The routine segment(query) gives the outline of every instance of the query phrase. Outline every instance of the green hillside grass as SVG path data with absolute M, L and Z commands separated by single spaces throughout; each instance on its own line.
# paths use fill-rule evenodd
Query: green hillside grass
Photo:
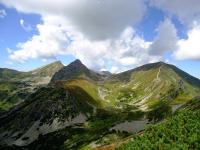
M 62 87 L 66 89 L 74 89 L 75 92 L 77 88 L 78 89 L 81 89 L 86 92 L 90 97 L 91 95 L 92 100 L 89 100 L 90 103 L 96 105 L 94 106 L 99 106 L 99 107 L 103 105 L 102 101 L 99 96 L 97 90 L 98 86 L 91 81 L 89 81 L 83 78 L 79 78 L 75 79 L 67 81 L 60 81 L 56 82 L 56 86 L 58 86 Z M 82 101 L 88 101 L 88 99 L 84 96 L 82 96 Z M 79 93 L 78 91 L 77 93 Z
M 103 87 L 108 91 L 106 98 L 111 101 L 113 105 L 117 105 L 121 104 L 127 106 L 125 105 L 146 106 L 147 110 L 152 108 L 161 101 L 165 101 L 171 105 L 180 104 L 186 102 L 193 97 L 198 95 L 200 92 L 200 87 L 194 85 L 189 82 L 179 74 L 170 66 L 166 64 L 162 63 L 158 63 L 156 64 L 143 66 L 142 68 L 138 68 L 134 70 L 119 74 L 110 79 L 103 84 Z M 188 75 L 188 79 L 190 77 L 192 81 L 194 80 L 199 81 L 196 79 Z
M 35 70 L 27 72 L 22 72 L 14 70 L 4 68 L 0 68 L 0 110 L 5 111 L 7 111 L 14 106 L 19 103 L 26 99 L 26 97 L 30 94 L 34 92 L 40 87 L 48 84 L 48 80 L 50 80 L 51 76 L 53 76 L 55 72 L 56 72 L 64 66 L 59 62 L 55 62 Z

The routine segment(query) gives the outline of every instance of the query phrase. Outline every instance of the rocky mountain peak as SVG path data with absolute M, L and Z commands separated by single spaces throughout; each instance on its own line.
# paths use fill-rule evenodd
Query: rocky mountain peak
M 80 68 L 78 69 L 84 68 L 88 68 L 78 59 L 76 59 L 76 60 L 70 63 L 67 67 L 70 68 L 70 67 L 73 68 Z

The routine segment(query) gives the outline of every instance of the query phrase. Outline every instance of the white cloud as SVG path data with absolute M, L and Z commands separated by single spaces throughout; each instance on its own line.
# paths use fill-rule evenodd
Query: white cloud
M 124 30 L 124 31 L 118 39 L 114 40 L 98 41 L 99 42 L 90 41 L 81 37 L 77 39 L 68 47 L 68 51 L 81 60 L 90 67 L 93 68 L 100 70 L 100 68 L 106 68 L 105 64 L 111 64 L 111 66 L 115 66 L 114 68 L 118 67 L 118 72 L 127 69 L 133 68 L 133 66 L 136 66 L 153 61 L 154 62 L 160 60 L 160 57 L 156 56 L 149 56 L 148 51 L 148 50 L 150 43 L 145 41 L 135 33 L 133 29 L 130 27 Z M 97 64 L 98 66 L 95 65 Z
M 26 31 L 31 31 L 32 29 L 31 25 L 27 23 L 22 19 L 20 19 L 20 24 L 22 28 Z
M 178 60 L 200 60 L 200 45 L 199 41 L 200 37 L 200 4 L 199 0 L 174 0 L 169 2 L 168 0 L 151 0 L 151 4 L 164 11 L 171 15 L 174 15 L 178 17 L 181 22 L 187 26 L 189 31 L 187 31 L 187 39 L 179 39 L 177 42 L 177 47 L 173 53 L 174 58 Z
M 10 0 L 0 0 L 0 2 L 10 7 L 13 7 L 20 11 L 24 12 L 33 13 L 37 13 L 43 16 L 53 15 L 57 15 L 65 17 L 76 29 L 78 31 L 82 32 L 88 39 L 97 40 L 102 40 L 114 38 L 117 38 L 126 27 L 136 23 L 143 17 L 145 9 L 144 1 L 142 0 L 83 0 L 59 0 L 55 1 L 43 0 L 14 0 L 16 1 Z
M 15 7 L 17 10 L 28 13 L 39 13 L 42 17 L 43 23 L 38 25 L 37 24 L 38 35 L 34 35 L 32 38 L 25 42 L 17 44 L 17 50 L 12 50 L 10 57 L 13 60 L 20 62 L 24 62 L 30 59 L 42 58 L 43 59 L 54 58 L 60 55 L 72 55 L 81 60 L 85 64 L 91 68 L 96 70 L 107 69 L 118 72 L 127 69 L 132 68 L 134 66 L 158 60 L 162 58 L 158 56 L 149 56 L 148 48 L 151 43 L 146 41 L 135 33 L 134 29 L 130 26 L 138 22 L 144 14 L 145 8 L 142 0 L 127 0 L 123 1 L 119 0 L 109 0 L 105 1 L 93 0 L 76 0 L 72 1 L 66 0 L 61 0 L 54 2 L 50 2 L 46 0 L 40 1 L 36 0 L 32 1 L 18 0 L 14 1 L 8 0 L 0 0 L 9 7 Z M 24 24 L 23 20 L 20 24 Z
M 4 9 L 0 9 L 0 18 L 4 18 L 7 14 L 5 10 Z
M 189 26 L 193 24 L 193 21 L 200 21 L 200 4 L 199 0 L 171 0 L 169 3 L 169 0 L 150 0 L 150 1 L 152 5 L 165 11 L 172 15 L 176 15 L 182 22 L 188 24 Z
M 117 66 L 112 66 L 110 70 L 112 74 L 113 73 L 118 73 L 119 69 Z
M 196 60 L 200 60 L 200 41 L 199 43 L 200 35 L 200 25 L 198 26 L 196 26 L 188 32 L 188 38 L 186 39 L 179 40 L 178 44 L 178 48 L 174 53 L 174 57 L 179 60 L 189 59 Z
M 157 61 L 161 58 L 156 56 L 149 56 L 148 52 L 148 48 L 150 43 L 145 41 L 134 32 L 133 28 L 129 27 L 124 30 L 120 37 L 114 40 L 113 39 L 101 41 L 91 41 L 86 38 L 82 33 L 76 31 L 74 27 L 69 24 L 65 19 L 56 17 L 48 17 L 50 16 L 44 18 L 44 23 L 37 26 L 39 34 L 32 37 L 29 41 L 22 43 L 18 44 L 17 50 L 13 51 L 10 57 L 13 61 L 14 60 L 21 62 L 25 62 L 26 60 L 38 58 L 53 58 L 59 55 L 72 55 L 81 60 L 85 64 L 91 68 L 96 70 L 100 70 L 104 68 L 110 69 L 107 64 L 110 63 L 111 66 L 117 66 L 119 72 L 126 69 L 133 68 L 133 66 L 142 64 L 153 61 Z
M 38 0 L 0 0 L 0 3 L 5 4 L 6 6 L 15 8 L 19 11 L 26 13 L 36 13 L 41 15 L 43 23 L 37 25 L 38 34 L 26 41 L 18 44 L 16 49 L 8 51 L 11 59 L 20 62 L 24 62 L 30 59 L 40 58 L 44 60 L 57 57 L 59 55 L 72 55 L 78 58 L 91 68 L 98 70 L 109 69 L 113 72 L 119 72 L 145 63 L 154 62 L 159 60 L 163 60 L 163 55 L 167 52 L 173 53 L 174 58 L 179 60 L 186 59 L 200 59 L 200 45 L 198 41 L 200 38 L 200 5 L 199 0 L 175 0 L 171 1 L 163 0 L 149 0 L 151 5 L 163 10 L 171 15 L 175 15 L 184 23 L 189 26 L 188 39 L 178 39 L 175 26 L 169 19 L 165 19 L 156 29 L 157 35 L 152 43 L 147 41 L 136 33 L 133 27 L 137 22 L 141 20 L 145 12 L 145 7 L 144 0 L 59 0 L 55 1 L 43 0 L 42 1 Z M 29 25 L 22 19 L 20 22 L 21 26 L 26 30 L 32 27 Z
M 79 59 L 90 68 L 97 70 L 108 69 L 114 72 L 118 72 L 138 66 L 147 63 L 162 60 L 162 54 L 167 51 L 173 49 L 176 41 L 176 30 L 171 21 L 167 19 L 161 23 L 157 30 L 158 35 L 153 42 L 148 42 L 138 35 L 131 26 L 135 24 L 143 17 L 145 10 L 145 6 L 142 0 L 93 0 L 64 0 L 52 1 L 50 2 L 46 0 L 41 1 L 37 0 L 0 0 L 0 2 L 10 7 L 14 7 L 19 11 L 26 13 L 36 13 L 41 15 L 43 23 L 37 25 L 38 34 L 33 36 L 32 38 L 24 42 L 18 44 L 16 49 L 9 51 L 11 59 L 20 62 L 24 62 L 30 59 L 35 59 L 40 58 L 44 60 L 51 58 L 54 58 L 60 55 L 72 55 Z M 26 30 L 30 27 L 22 18 L 20 21 L 21 26 Z
M 28 59 L 43 58 L 51 58 L 55 57 L 63 52 L 64 49 L 66 49 L 68 42 L 69 44 L 69 40 L 67 34 L 67 33 L 64 27 L 59 25 L 60 24 L 56 22 L 56 19 L 54 25 L 51 21 L 50 19 L 49 23 L 46 19 L 46 22 L 43 24 L 36 25 L 39 33 L 38 35 L 34 35 L 31 39 L 23 43 L 19 43 L 17 46 L 17 50 L 13 51 L 11 55 L 10 56 L 11 59 L 20 62 L 24 62 L 28 60 Z
M 162 22 L 161 22 L 159 26 L 156 30 L 158 34 L 151 46 L 149 51 L 151 55 L 156 55 L 160 56 L 164 54 L 166 52 L 172 51 L 176 49 L 178 39 L 175 26 L 174 25 L 169 19 L 166 19 Z

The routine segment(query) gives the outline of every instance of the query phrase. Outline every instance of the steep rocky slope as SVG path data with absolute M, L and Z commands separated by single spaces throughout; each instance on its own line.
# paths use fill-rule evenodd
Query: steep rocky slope
M 91 96 L 89 95 L 79 87 L 71 86 L 60 87 L 60 84 L 55 87 L 50 87 L 52 86 L 40 88 L 37 92 L 30 95 L 23 104 L 21 104 L 20 108 L 17 108 L 10 113 L 3 116 L 1 116 L 0 131 L 0 141 L 8 146 L 13 144 L 19 146 L 23 146 L 29 144 L 38 138 L 39 134 L 44 135 L 51 132 L 70 126 L 74 124 L 84 123 L 94 112 L 93 100 Z M 83 102 L 82 97 L 86 98 Z

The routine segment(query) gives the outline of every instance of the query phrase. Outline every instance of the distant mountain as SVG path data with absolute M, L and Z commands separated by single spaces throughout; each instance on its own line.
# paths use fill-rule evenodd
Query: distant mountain
M 12 107 L 12 106 L 21 102 L 31 93 L 32 93 L 38 89 L 39 87 L 47 85 L 51 79 L 54 74 L 63 67 L 63 66 L 61 62 L 55 62 L 53 63 L 48 65 L 32 71 L 28 72 L 22 72 L 14 70 L 8 69 L 0 68 L 0 114 L 2 110 L 7 110 Z
M 101 71 L 100 74 L 107 76 L 111 76 L 113 74 L 111 72 L 107 71 Z
M 60 62 L 62 61 L 57 61 L 55 62 L 54 62 L 45 66 L 39 68 L 29 72 L 30 73 L 33 75 L 39 76 L 43 77 L 42 76 L 46 77 L 47 76 L 51 77 L 57 72 L 65 66 Z
M 51 73 L 51 65 L 31 72 L 32 75 L 41 78 L 52 75 L 51 84 L 44 84 L 37 89 L 37 91 L 26 97 L 24 102 L 16 106 L 0 117 L 0 147 L 7 147 L 34 149 L 46 149 L 54 147 L 54 149 L 72 149 L 91 148 L 126 137 L 131 133 L 137 132 L 143 129 L 146 124 L 153 123 L 160 121 L 170 115 L 191 99 L 199 95 L 200 91 L 200 80 L 188 74 L 174 66 L 161 62 L 149 64 L 124 72 L 117 74 L 97 73 L 89 69 L 79 60 L 76 60 L 63 68 L 59 62 L 52 66 L 60 66 Z M 126 132 L 118 133 L 116 128 L 122 128 L 121 130 Z M 133 123 L 137 128 L 131 128 L 130 123 Z M 29 83 L 38 83 L 39 80 L 34 80 Z
M 29 72 L 26 72 L 25 75 L 26 77 L 21 80 L 28 82 L 27 81 L 31 83 L 31 85 L 35 86 L 42 85 L 47 85 L 50 81 L 52 77 L 57 72 L 65 66 L 59 61 L 55 61 L 57 62 L 54 62 L 45 66 L 39 68 Z
M 21 72 L 15 70 L 4 68 L 0 68 L 0 81 L 3 80 L 8 80 L 12 78 L 16 78 Z
M 52 78 L 51 82 L 59 81 L 60 80 L 68 80 L 75 79 L 79 77 L 83 77 L 87 79 L 90 79 L 96 81 L 102 80 L 103 76 L 100 74 L 93 71 L 89 69 L 83 64 L 82 63 L 80 60 L 75 60 L 75 61 L 71 63 L 67 66 L 64 67 L 57 72 L 55 74 Z

